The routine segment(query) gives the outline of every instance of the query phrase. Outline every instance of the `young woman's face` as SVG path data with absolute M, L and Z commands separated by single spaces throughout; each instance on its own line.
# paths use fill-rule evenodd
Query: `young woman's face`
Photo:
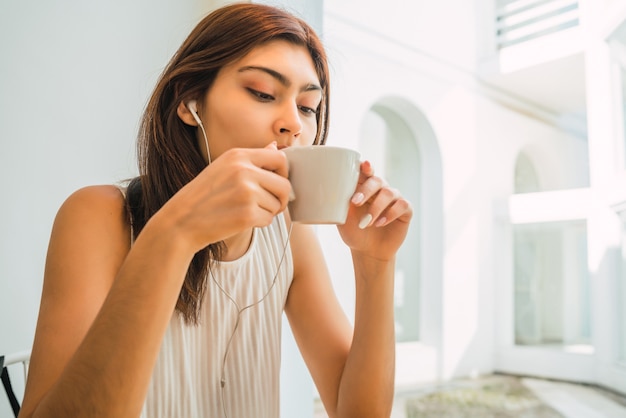
M 306 48 L 281 40 L 277 40 L 255 48 L 250 53 L 220 70 L 212 86 L 208 91 L 199 110 L 208 138 L 212 161 L 228 149 L 237 147 L 248 148 L 262 148 L 275 140 L 280 147 L 313 144 L 317 130 L 316 113 L 322 99 L 322 92 L 313 62 Z M 200 133 L 200 149 L 204 149 L 204 139 Z

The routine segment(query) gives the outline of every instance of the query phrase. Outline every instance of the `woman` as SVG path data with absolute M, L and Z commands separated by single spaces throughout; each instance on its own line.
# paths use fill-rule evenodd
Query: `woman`
M 274 417 L 279 415 L 280 323 L 283 309 L 329 416 L 389 416 L 393 395 L 394 363 L 393 279 L 395 253 L 403 241 L 412 215 L 409 203 L 374 174 L 370 164 L 364 161 L 346 223 L 337 228 L 351 251 L 356 279 L 356 307 L 354 330 L 337 302 L 319 244 L 310 226 L 291 223 L 286 208 L 290 191 L 285 157 L 280 148 L 324 142 L 327 136 L 329 87 L 326 57 L 318 37 L 306 23 L 280 10 L 257 4 L 236 4 L 214 11 L 193 30 L 163 73 L 144 114 L 139 140 L 140 175 L 123 190 L 111 185 L 82 188 L 67 199 L 56 216 L 49 246 L 39 318 L 21 417 L 81 416 L 118 417 Z

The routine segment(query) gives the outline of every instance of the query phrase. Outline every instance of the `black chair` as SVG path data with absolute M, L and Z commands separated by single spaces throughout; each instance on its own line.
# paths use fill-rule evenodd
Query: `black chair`
M 15 417 L 17 417 L 20 409 L 20 402 L 17 398 L 14 392 L 9 375 L 9 371 L 8 367 L 17 364 L 21 363 L 23 367 L 24 379 L 25 380 L 28 372 L 28 368 L 30 357 L 30 351 L 23 351 L 21 352 L 15 353 L 4 356 L 0 356 L 0 366 L 2 383 L 8 398 Z

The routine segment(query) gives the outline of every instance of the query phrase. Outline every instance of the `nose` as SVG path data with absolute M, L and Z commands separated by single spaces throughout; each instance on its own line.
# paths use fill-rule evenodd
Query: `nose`
M 289 104 L 284 106 L 276 119 L 274 126 L 275 134 L 280 141 L 278 142 L 290 145 L 300 137 L 302 130 L 302 123 L 297 105 L 293 104 Z

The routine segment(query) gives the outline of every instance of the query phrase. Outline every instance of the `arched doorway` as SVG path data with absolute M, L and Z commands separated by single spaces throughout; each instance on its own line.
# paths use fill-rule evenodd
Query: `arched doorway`
M 377 173 L 386 179 L 410 201 L 414 208 L 414 217 L 403 245 L 399 251 L 396 264 L 395 297 L 396 335 L 398 345 L 397 367 L 397 383 L 401 385 L 436 379 L 441 376 L 441 286 L 443 249 L 442 173 L 440 156 L 435 135 L 425 115 L 416 107 L 406 100 L 396 97 L 388 97 L 378 101 L 368 109 L 362 121 L 359 145 L 362 155 L 372 163 Z

